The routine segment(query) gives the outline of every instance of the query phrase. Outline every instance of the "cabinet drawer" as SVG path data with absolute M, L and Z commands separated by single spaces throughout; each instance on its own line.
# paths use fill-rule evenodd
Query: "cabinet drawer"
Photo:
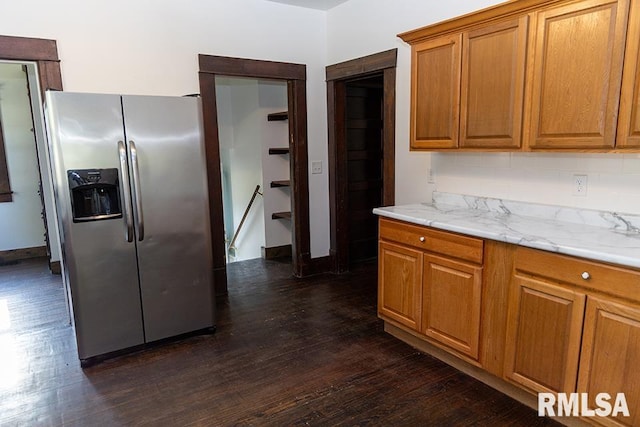
M 380 218 L 380 238 L 385 240 L 392 241 L 427 251 L 450 256 L 456 258 L 466 260 L 478 264 L 482 264 L 483 260 L 483 240 L 459 235 L 454 233 L 435 230 L 425 227 L 410 224 L 399 221 Z
M 635 301 L 640 301 L 640 271 L 636 270 L 547 252 L 520 247 L 516 250 L 515 261 L 515 269 L 518 271 L 591 290 Z

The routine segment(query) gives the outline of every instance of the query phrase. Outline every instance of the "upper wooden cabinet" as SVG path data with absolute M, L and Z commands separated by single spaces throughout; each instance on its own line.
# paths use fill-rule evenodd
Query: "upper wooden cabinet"
M 525 17 L 463 33 L 462 54 L 460 132 L 459 146 L 467 148 L 519 148 L 521 143 L 521 132 L 527 32 L 527 18 Z
M 529 99 L 530 113 L 526 118 L 525 125 L 529 132 L 528 145 L 532 148 L 601 148 L 612 149 L 615 145 L 615 140 L 628 10 L 628 0 L 587 0 L 541 10 L 535 14 L 535 35 L 531 41 L 531 64 L 530 68 L 531 92 Z
M 455 35 L 430 40 L 414 46 L 412 57 L 412 81 L 416 83 L 412 86 L 411 131 L 411 148 L 418 149 L 443 148 L 457 148 L 458 139 L 459 100 L 460 96 L 460 55 L 461 35 Z
M 632 2 L 629 20 L 629 25 L 626 50 L 619 116 L 617 139 L 617 148 L 640 148 L 640 1 Z
M 411 149 L 488 148 L 519 148 L 521 139 L 522 107 L 524 86 L 527 16 L 519 19 L 483 27 L 472 31 L 432 39 L 413 45 L 412 67 Z
M 640 6 L 636 0 L 520 0 L 507 2 L 464 16 L 398 35 L 412 45 L 411 148 L 421 150 L 461 150 L 588 151 L 601 152 L 640 149 L 640 53 Z

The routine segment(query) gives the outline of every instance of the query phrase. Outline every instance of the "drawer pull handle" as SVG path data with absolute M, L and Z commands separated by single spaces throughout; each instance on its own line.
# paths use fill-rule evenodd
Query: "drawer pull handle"
M 419 238 L 420 242 L 425 242 L 425 240 L 426 240 L 424 236 L 420 236 Z
M 584 280 L 586 280 L 590 279 L 590 275 L 588 271 L 587 273 L 586 271 L 582 273 L 581 276 Z

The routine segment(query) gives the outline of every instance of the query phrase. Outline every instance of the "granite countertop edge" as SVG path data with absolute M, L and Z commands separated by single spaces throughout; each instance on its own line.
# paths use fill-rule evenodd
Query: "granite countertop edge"
M 492 212 L 456 206 L 449 207 L 430 203 L 393 206 L 373 209 L 373 213 L 380 216 L 438 229 L 532 248 L 635 268 L 640 268 L 640 234 L 609 229 L 601 227 L 568 223 L 558 220 Z

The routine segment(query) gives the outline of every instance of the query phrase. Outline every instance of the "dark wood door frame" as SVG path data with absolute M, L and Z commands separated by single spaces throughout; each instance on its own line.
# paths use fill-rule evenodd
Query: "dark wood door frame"
M 311 274 L 310 255 L 309 193 L 307 133 L 306 82 L 306 66 L 301 64 L 234 58 L 200 54 L 199 59 L 199 71 L 200 91 L 202 100 L 211 218 L 213 263 L 216 294 L 221 295 L 227 293 L 225 244 L 224 243 L 224 227 L 222 215 L 222 192 L 220 162 L 220 146 L 218 130 L 215 81 L 215 76 L 229 76 L 286 81 L 288 93 L 288 116 L 290 159 L 292 241 L 292 253 L 293 275 L 300 277 Z
M 346 133 L 345 122 L 346 84 L 349 80 L 374 75 L 383 75 L 383 178 L 383 205 L 387 206 L 395 204 L 395 89 L 397 54 L 397 48 L 337 64 L 326 67 L 329 166 L 330 234 L 330 261 L 332 272 L 343 273 L 349 270 L 348 247 L 347 186 Z
M 46 90 L 62 90 L 62 81 L 56 41 L 54 40 L 19 37 L 7 36 L 0 36 L 0 60 L 8 60 L 22 62 L 35 62 L 37 69 L 41 94 L 43 101 Z M 60 273 L 60 262 L 52 263 L 48 229 L 43 199 L 43 217 L 45 229 L 45 242 L 49 259 L 49 266 L 52 272 L 56 273 Z M 40 185 L 42 185 L 42 178 L 40 174 L 40 166 L 38 163 L 38 170 Z M 41 199 L 43 196 L 42 186 L 40 189 Z

